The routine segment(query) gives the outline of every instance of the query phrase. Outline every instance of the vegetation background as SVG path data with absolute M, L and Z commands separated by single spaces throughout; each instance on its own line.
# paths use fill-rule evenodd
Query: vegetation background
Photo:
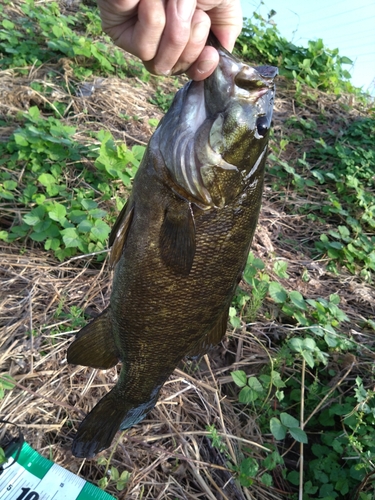
M 94 2 L 4 0 L 0 6 L 0 229 L 1 257 L 0 320 L 3 332 L 0 341 L 0 415 L 19 425 L 28 442 L 40 453 L 122 499 L 351 499 L 370 500 L 374 499 L 375 422 L 374 345 L 375 323 L 375 108 L 371 99 L 352 86 L 342 64 L 349 61 L 317 39 L 304 48 L 288 42 L 268 20 L 255 15 L 248 21 L 235 49 L 240 56 L 254 64 L 274 64 L 280 68 L 263 208 L 243 280 L 231 307 L 227 340 L 197 364 L 183 362 L 165 386 L 157 406 L 143 423 L 121 434 L 112 448 L 90 462 L 73 458 L 70 451 L 72 437 L 83 416 L 116 383 L 117 369 L 102 371 L 66 365 L 66 350 L 79 328 L 108 305 L 111 283 L 106 246 L 110 228 L 127 197 L 148 140 L 184 78 L 151 78 L 140 63 L 118 49 L 102 33 Z

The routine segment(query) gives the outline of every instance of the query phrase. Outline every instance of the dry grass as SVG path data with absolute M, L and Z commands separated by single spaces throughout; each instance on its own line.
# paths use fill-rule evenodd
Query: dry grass
M 38 252 L 31 251 L 22 256 L 14 249 L 2 247 L 1 252 L 1 269 L 2 291 L 0 304 L 2 329 L 0 366 L 3 372 L 10 373 L 17 382 L 17 387 L 1 401 L 0 414 L 21 427 L 27 441 L 42 454 L 53 457 L 56 462 L 92 481 L 97 480 L 103 472 L 94 460 L 86 463 L 72 457 L 70 450 L 72 435 L 87 411 L 110 389 L 117 379 L 117 369 L 102 371 L 68 365 L 65 360 L 66 350 L 74 334 L 75 330 L 58 332 L 70 319 L 56 321 L 56 311 L 69 311 L 73 305 L 95 313 L 104 308 L 109 298 L 110 276 L 105 263 L 98 269 L 65 263 L 59 264 Z M 165 386 L 157 406 L 146 420 L 123 435 L 112 458 L 112 465 L 132 472 L 131 481 L 125 498 L 136 498 L 142 488 L 145 498 L 246 498 L 235 483 L 226 465 L 227 458 L 211 446 L 206 429 L 207 424 L 214 424 L 228 449 L 232 463 L 237 464 L 242 447 L 253 447 L 255 456 L 265 456 L 263 441 L 255 422 L 249 420 L 244 427 L 232 404 L 234 397 L 227 388 L 230 382 L 229 371 L 242 367 L 255 373 L 268 361 L 267 336 L 262 325 L 255 325 L 260 339 L 255 341 L 234 332 L 228 345 L 218 347 L 210 358 L 206 357 L 199 367 L 192 363 L 181 365 Z M 258 485 L 256 498 L 270 498 Z
M 261 435 L 257 421 L 241 414 L 230 372 L 238 368 L 255 375 L 275 356 L 279 339 L 288 335 L 289 325 L 283 323 L 271 302 L 266 301 L 250 331 L 228 331 L 228 339 L 198 364 L 182 363 L 164 387 L 158 404 L 145 421 L 119 436 L 111 464 L 119 469 L 131 471 L 130 484 L 121 494 L 111 484 L 107 490 L 121 499 L 234 499 L 283 500 L 292 494 L 280 471 L 274 471 L 274 487 L 268 488 L 256 481 L 250 488 L 240 488 L 227 466 L 228 458 L 235 465 L 240 463 L 242 450 L 251 449 L 255 458 L 267 456 L 264 444 L 272 441 L 271 435 Z M 72 307 L 78 307 L 93 317 L 107 306 L 110 297 L 111 277 L 106 261 L 101 265 L 95 264 L 89 256 L 60 263 L 47 253 L 31 246 L 7 245 L 0 246 L 0 323 L 2 334 L 0 338 L 0 368 L 2 373 L 9 373 L 18 383 L 0 402 L 0 415 L 21 427 L 27 441 L 40 453 L 94 483 L 103 475 L 104 467 L 93 461 L 74 459 L 70 450 L 72 438 L 83 417 L 117 381 L 118 369 L 103 371 L 67 365 L 66 350 L 80 326 L 72 317 Z M 272 266 L 276 256 L 288 262 L 289 279 L 282 283 L 287 289 L 299 290 L 306 298 L 327 297 L 331 293 L 340 293 L 342 307 L 352 321 L 344 328 L 361 343 L 373 343 L 371 336 L 359 326 L 364 319 L 375 316 L 375 289 L 349 274 L 334 276 L 326 271 L 325 262 L 312 260 L 303 243 L 314 235 L 316 229 L 305 217 L 295 214 L 288 206 L 302 204 L 306 200 L 287 187 L 282 199 L 267 184 L 265 192 L 265 201 L 252 250 L 267 262 L 267 271 L 272 277 Z M 145 83 L 135 77 L 126 82 L 113 77 L 88 82 L 80 94 L 72 95 L 63 91 L 58 80 L 50 91 L 50 101 L 68 103 L 68 107 L 64 121 L 77 127 L 77 140 L 89 141 L 89 131 L 107 129 L 116 138 L 131 144 L 147 142 L 152 132 L 148 119 L 161 118 L 162 112 L 148 102 L 155 89 L 155 82 Z M 47 85 L 46 74 L 57 67 L 46 65 L 39 68 L 30 67 L 26 76 L 10 70 L 0 72 L 0 114 L 9 125 L 1 129 L 0 140 L 5 141 L 17 125 L 17 113 L 35 105 L 43 109 L 48 98 L 30 87 L 31 82 Z M 287 134 L 284 121 L 292 115 L 314 117 L 322 111 L 334 121 L 339 116 L 349 120 L 363 112 L 351 102 L 321 94 L 300 109 L 294 101 L 294 91 L 281 78 L 275 108 L 275 132 L 280 138 Z M 215 425 L 229 456 L 211 445 L 206 425 Z M 60 81 L 76 83 L 68 60 L 62 60 L 58 68 Z M 373 363 L 373 354 L 364 348 L 362 360 L 354 360 L 352 374 L 359 370 L 359 363 Z M 285 162 L 299 154 L 292 145 L 283 153 Z M 310 201 L 322 202 L 319 192 L 309 191 Z M 332 359 L 345 372 L 345 359 Z M 311 281 L 304 282 L 301 275 L 307 268 Z M 1 211 L 0 221 L 7 221 L 7 213 Z M 121 114 L 133 118 L 124 121 Z M 111 449 L 102 453 L 108 458 Z M 342 104 L 350 106 L 345 112 Z

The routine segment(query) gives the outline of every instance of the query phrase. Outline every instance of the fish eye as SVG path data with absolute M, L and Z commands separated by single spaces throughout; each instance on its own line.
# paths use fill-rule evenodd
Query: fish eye
M 258 117 L 256 124 L 258 134 L 263 137 L 267 132 L 269 127 L 268 126 L 268 121 L 266 117 L 264 116 L 259 118 Z

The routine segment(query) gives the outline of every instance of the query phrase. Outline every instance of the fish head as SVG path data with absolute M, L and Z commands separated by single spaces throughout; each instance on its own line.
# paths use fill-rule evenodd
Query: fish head
M 213 45 L 217 48 L 220 58 L 218 66 L 212 75 L 202 82 L 190 82 L 177 94 L 172 106 L 162 121 L 157 132 L 158 146 L 168 171 L 176 185 L 175 190 L 179 194 L 204 209 L 224 207 L 235 199 L 254 180 L 263 179 L 265 161 L 271 123 L 275 90 L 274 79 L 278 72 L 277 68 L 270 66 L 252 67 L 240 61 L 215 41 Z
M 240 173 L 242 179 L 248 179 L 256 174 L 258 168 L 265 159 L 271 125 L 275 92 L 274 79 L 278 72 L 277 67 L 267 66 L 252 67 L 242 62 L 223 48 L 219 48 L 220 61 L 216 70 L 205 82 L 205 104 L 208 116 L 215 117 L 211 127 L 207 145 L 206 153 L 209 157 L 209 147 L 214 152 L 220 154 L 224 162 L 237 168 Z

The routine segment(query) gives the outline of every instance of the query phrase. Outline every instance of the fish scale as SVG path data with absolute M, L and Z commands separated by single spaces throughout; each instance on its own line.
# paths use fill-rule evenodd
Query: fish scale
M 110 305 L 101 315 L 81 330 L 68 350 L 68 362 L 100 368 L 108 368 L 121 361 L 122 367 L 117 384 L 91 411 L 80 426 L 74 440 L 72 450 L 76 456 L 89 458 L 109 446 L 118 428 L 125 429 L 142 421 L 155 405 L 161 388 L 184 356 L 201 356 L 225 336 L 230 303 L 244 268 L 260 210 L 266 154 L 274 93 L 273 78 L 277 72 L 276 68 L 263 67 L 258 70 L 242 63 L 224 49 L 212 36 L 210 41 L 218 50 L 220 58 L 219 66 L 204 84 L 191 82 L 179 91 L 169 111 L 162 120 L 150 141 L 134 181 L 132 192 L 110 235 L 111 253 L 114 276 Z M 213 147 L 209 143 L 210 130 L 214 130 Z M 202 106 L 197 114 L 196 106 Z

